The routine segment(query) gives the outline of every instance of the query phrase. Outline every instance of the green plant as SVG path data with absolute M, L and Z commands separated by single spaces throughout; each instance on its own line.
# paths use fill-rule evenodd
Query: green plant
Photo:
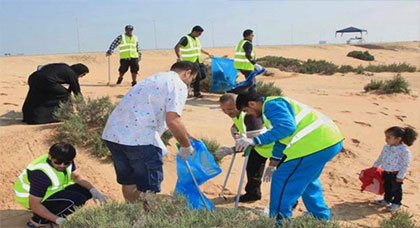
M 342 73 L 355 72 L 355 69 L 350 65 L 342 65 L 338 68 L 338 72 Z
M 364 52 L 360 51 L 352 51 L 347 54 L 348 57 L 352 57 L 358 59 L 368 61 L 372 61 L 374 60 L 374 56 L 372 55 L 367 51 Z
M 274 73 L 267 70 L 267 72 L 266 70 L 263 74 L 263 76 L 274 76 Z
M 205 79 L 200 81 L 200 90 L 203 92 L 210 92 L 212 76 L 211 65 L 207 64 L 204 64 L 206 71 L 206 77 Z
M 380 228 L 419 228 L 420 226 L 416 224 L 415 223 L 413 220 L 413 215 L 406 211 L 398 211 L 400 212 L 396 212 L 392 213 L 391 217 L 388 219 L 383 220 L 381 224 L 380 223 Z
M 275 86 L 274 82 L 270 82 L 266 83 L 259 81 L 258 81 L 256 86 L 257 92 L 264 96 L 281 96 L 282 94 L 282 89 Z
M 173 136 L 172 133 L 168 130 L 167 130 L 162 134 L 161 138 L 165 146 L 172 145 L 169 142 L 170 139 L 174 137 Z
M 395 63 L 387 65 L 373 65 L 369 64 L 369 65 L 365 67 L 365 70 L 371 72 L 397 72 L 395 73 L 404 72 L 414 72 L 418 69 L 416 67 L 404 62 L 405 63 L 399 63 L 397 64 Z
M 220 165 L 222 158 L 215 156 L 215 152 L 220 148 L 220 145 L 216 140 L 205 137 L 201 137 L 200 139 L 202 140 L 208 150 L 213 156 L 217 164 Z
M 380 89 L 384 86 L 384 81 L 380 80 L 376 80 L 372 79 L 368 84 L 364 86 L 364 90 L 367 92 Z
M 399 74 L 397 74 L 397 75 L 392 78 L 394 79 L 384 81 L 380 80 L 371 80 L 371 82 L 366 85 L 365 85 L 364 89 L 366 92 L 371 91 L 375 91 L 380 94 L 404 93 L 409 93 L 410 91 L 409 87 L 410 87 L 409 83 Z
M 324 220 L 319 220 L 309 215 L 304 215 L 306 216 L 302 216 L 292 219 L 286 219 L 282 220 L 281 227 L 284 228 L 340 228 L 340 225 L 337 223 Z
M 308 59 L 307 61 L 303 63 L 302 67 L 299 72 L 301 73 L 312 74 L 317 73 L 327 75 L 331 75 L 338 71 L 338 66 L 330 62 L 324 61 L 326 60 L 314 60 Z

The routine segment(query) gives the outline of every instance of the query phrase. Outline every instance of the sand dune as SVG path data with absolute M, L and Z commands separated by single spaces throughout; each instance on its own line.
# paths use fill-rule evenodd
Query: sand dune
M 345 145 L 346 150 L 327 165 L 321 178 L 323 183 L 326 201 L 331 206 L 333 218 L 341 222 L 363 227 L 377 226 L 381 220 L 390 215 L 381 209 L 368 204 L 377 196 L 367 193 L 360 193 L 359 188 L 358 172 L 363 168 L 370 167 L 379 154 L 384 144 L 384 130 L 393 125 L 411 126 L 420 129 L 420 112 L 419 108 L 420 72 L 401 74 L 411 83 L 412 95 L 383 95 L 365 94 L 362 87 L 372 79 L 387 79 L 393 77 L 394 73 L 380 73 L 370 76 L 351 74 L 337 74 L 330 76 L 308 75 L 284 72 L 274 69 L 268 69 L 276 74 L 272 77 L 259 77 L 263 81 L 271 81 L 283 89 L 285 95 L 307 104 L 330 116 L 339 126 L 346 138 Z M 116 103 L 129 89 L 130 78 L 128 74 L 122 86 L 107 87 L 107 60 L 103 53 L 87 53 L 83 54 L 36 56 L 0 57 L 1 76 L 0 81 L 0 181 L 2 185 L 0 192 L 0 203 L 1 227 L 23 227 L 30 214 L 22 209 L 13 199 L 13 185 L 16 178 L 23 168 L 36 157 L 48 151 L 51 136 L 54 132 L 55 124 L 36 126 L 21 124 L 21 108 L 28 89 L 26 83 L 28 75 L 33 72 L 37 65 L 55 62 L 77 63 L 82 62 L 88 65 L 91 73 L 81 80 L 82 90 L 86 97 L 110 96 Z M 183 118 L 190 132 L 198 136 L 206 136 L 218 140 L 221 144 L 230 146 L 234 144 L 228 131 L 232 121 L 220 111 L 217 101 L 219 95 L 207 94 L 204 99 L 189 99 L 185 108 Z M 349 51 L 366 49 L 345 45 L 318 45 L 308 46 L 256 47 L 257 56 L 274 55 L 302 59 L 324 59 L 338 64 L 363 65 L 368 63 L 345 56 Z M 122 200 L 122 195 L 111 163 L 91 157 L 80 148 L 76 159 L 78 166 L 98 188 L 112 198 Z M 420 43 L 415 42 L 385 44 L 391 50 L 381 49 L 369 50 L 375 57 L 373 64 L 385 64 L 406 62 L 420 68 Z M 404 186 L 403 204 L 405 209 L 414 214 L 416 219 L 420 223 L 420 148 L 419 140 L 410 148 L 414 158 Z M 176 60 L 172 50 L 144 51 L 141 66 L 141 78 L 166 69 Z M 171 194 L 175 186 L 176 178 L 175 147 L 169 147 L 171 153 L 165 158 L 163 190 L 162 194 Z M 227 201 L 218 196 L 225 176 L 225 172 L 208 182 L 202 189 L 217 206 L 233 207 L 233 200 L 229 197 Z M 226 195 L 233 198 L 238 185 L 242 160 L 240 157 L 235 163 L 228 187 L 231 193 Z M 263 183 L 263 200 L 250 204 L 241 205 L 250 208 L 261 208 L 268 207 L 269 197 L 269 184 Z M 233 48 L 216 48 L 209 51 L 216 56 L 228 55 L 232 58 Z M 113 55 L 111 59 L 113 73 L 112 83 L 115 83 L 118 64 L 118 55 Z M 229 157 L 223 161 L 222 168 L 226 171 L 230 161 Z M 296 214 L 300 215 L 305 207 L 300 203 Z

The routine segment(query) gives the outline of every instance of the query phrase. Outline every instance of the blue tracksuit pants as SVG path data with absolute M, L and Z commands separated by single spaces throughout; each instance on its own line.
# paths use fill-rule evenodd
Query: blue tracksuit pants
M 292 207 L 301 196 L 306 208 L 315 218 L 330 220 L 330 211 L 324 200 L 321 183 L 319 178 L 325 165 L 328 162 L 340 152 L 343 146 L 343 141 L 330 147 L 310 155 L 283 163 L 279 167 L 273 174 L 272 179 L 270 197 L 270 216 L 274 217 L 275 216 L 278 222 L 283 218 L 287 218 L 292 216 Z

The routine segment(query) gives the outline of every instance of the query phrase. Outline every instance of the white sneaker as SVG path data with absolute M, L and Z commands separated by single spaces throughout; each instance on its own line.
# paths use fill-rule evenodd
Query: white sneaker
M 388 206 L 390 203 L 387 201 L 382 199 L 380 200 L 376 200 L 375 199 L 374 204 L 382 206 Z
M 394 211 L 398 211 L 401 207 L 401 205 L 392 203 L 391 205 L 387 207 L 387 211 L 394 212 Z

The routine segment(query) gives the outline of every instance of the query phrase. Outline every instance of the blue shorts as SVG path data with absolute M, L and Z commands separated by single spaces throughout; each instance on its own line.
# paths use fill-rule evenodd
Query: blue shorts
M 163 173 L 162 150 L 158 147 L 152 145 L 130 146 L 118 144 L 104 140 L 105 143 L 111 152 L 115 169 L 117 176 L 117 182 L 122 185 L 136 185 L 138 190 L 142 192 L 150 191 L 156 193 L 161 191 L 161 183 L 163 180 Z

